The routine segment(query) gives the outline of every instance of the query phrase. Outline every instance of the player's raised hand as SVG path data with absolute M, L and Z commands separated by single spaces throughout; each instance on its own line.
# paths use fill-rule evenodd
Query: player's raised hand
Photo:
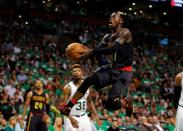
M 71 123 L 74 128 L 79 128 L 79 123 L 73 116 L 69 115 L 68 118 L 69 118 Z
M 84 60 L 88 58 L 92 53 L 92 49 L 89 49 L 88 52 L 86 52 L 77 59 L 81 60 Z

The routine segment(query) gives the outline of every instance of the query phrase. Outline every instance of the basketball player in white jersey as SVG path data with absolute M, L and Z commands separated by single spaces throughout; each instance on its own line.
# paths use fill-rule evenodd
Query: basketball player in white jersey
M 182 72 L 178 74 L 177 75 L 175 79 L 174 95 L 174 105 L 176 109 L 177 107 L 176 120 L 176 131 L 183 131 L 183 72 Z
M 89 107 L 90 106 L 88 109 L 92 109 L 90 111 L 96 115 L 97 114 L 96 111 L 94 104 L 89 95 L 89 91 L 88 89 L 84 96 L 80 99 L 79 100 L 77 103 L 71 110 L 69 117 L 65 117 L 64 120 L 64 127 L 65 131 L 92 131 L 92 126 L 89 118 L 86 112 L 87 110 L 87 103 Z M 83 72 L 80 64 L 74 64 L 72 67 L 72 76 L 73 80 L 66 85 L 63 90 L 62 102 L 63 102 L 67 103 L 73 96 L 82 82 L 83 82 Z M 78 125 L 78 128 L 75 124 L 73 121 L 75 119 L 79 123 L 75 123 Z

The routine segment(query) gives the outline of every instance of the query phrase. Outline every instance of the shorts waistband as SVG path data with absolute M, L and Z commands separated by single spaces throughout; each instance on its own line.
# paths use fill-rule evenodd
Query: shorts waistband
M 79 117 L 83 116 L 87 113 L 84 113 L 80 115 L 72 115 L 71 113 L 72 116 Z
M 36 112 L 31 112 L 31 114 L 39 116 L 43 116 L 45 114 Z
M 178 106 L 183 107 L 183 105 L 178 104 Z

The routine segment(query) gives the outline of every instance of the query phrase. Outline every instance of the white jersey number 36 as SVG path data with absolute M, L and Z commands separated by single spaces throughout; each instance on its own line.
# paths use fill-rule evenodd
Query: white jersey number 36
M 76 110 L 85 110 L 87 108 L 86 101 L 81 101 L 83 102 L 78 102 L 77 105 Z

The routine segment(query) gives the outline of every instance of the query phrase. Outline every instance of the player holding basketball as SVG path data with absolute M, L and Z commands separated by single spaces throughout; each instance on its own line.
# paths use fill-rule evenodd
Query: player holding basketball
M 109 110 L 114 111 L 112 110 L 117 110 L 121 108 L 121 97 L 123 90 L 126 90 L 130 83 L 132 75 L 133 50 L 131 40 L 132 42 L 132 38 L 131 33 L 128 29 L 124 28 L 122 28 L 123 20 L 122 13 L 118 11 L 113 13 L 112 12 L 109 22 L 109 26 L 111 30 L 110 34 L 105 35 L 101 43 L 98 48 L 96 48 L 87 53 L 82 57 L 80 58 L 83 58 L 91 56 L 104 54 L 113 56 L 112 63 L 112 65 L 110 65 L 104 66 L 95 71 L 92 75 L 88 76 L 80 86 L 75 94 L 67 104 L 60 104 L 59 108 L 61 112 L 67 116 L 71 113 L 70 112 L 71 108 L 75 105 L 80 98 L 82 98 L 90 86 L 94 85 L 97 91 L 98 90 L 106 86 L 111 85 L 113 87 L 109 90 L 108 97 L 105 107 Z
M 97 113 L 92 100 L 90 96 L 89 95 L 89 89 L 88 89 L 82 98 L 78 100 L 78 103 L 74 106 L 72 108 L 70 114 L 68 118 L 66 116 L 64 119 L 64 127 L 65 131 L 92 131 L 92 127 L 88 116 L 86 112 L 87 108 L 87 104 L 88 104 L 90 108 L 88 108 L 92 113 L 97 114 Z M 66 85 L 63 90 L 63 94 L 62 101 L 63 102 L 67 103 L 73 96 L 76 92 L 78 88 L 81 84 L 83 81 L 83 73 L 82 68 L 80 64 L 76 64 L 72 65 L 72 76 L 73 80 Z M 72 121 L 75 119 L 76 121 Z M 78 123 L 74 123 L 77 121 Z M 78 128 L 75 128 L 76 127 Z

